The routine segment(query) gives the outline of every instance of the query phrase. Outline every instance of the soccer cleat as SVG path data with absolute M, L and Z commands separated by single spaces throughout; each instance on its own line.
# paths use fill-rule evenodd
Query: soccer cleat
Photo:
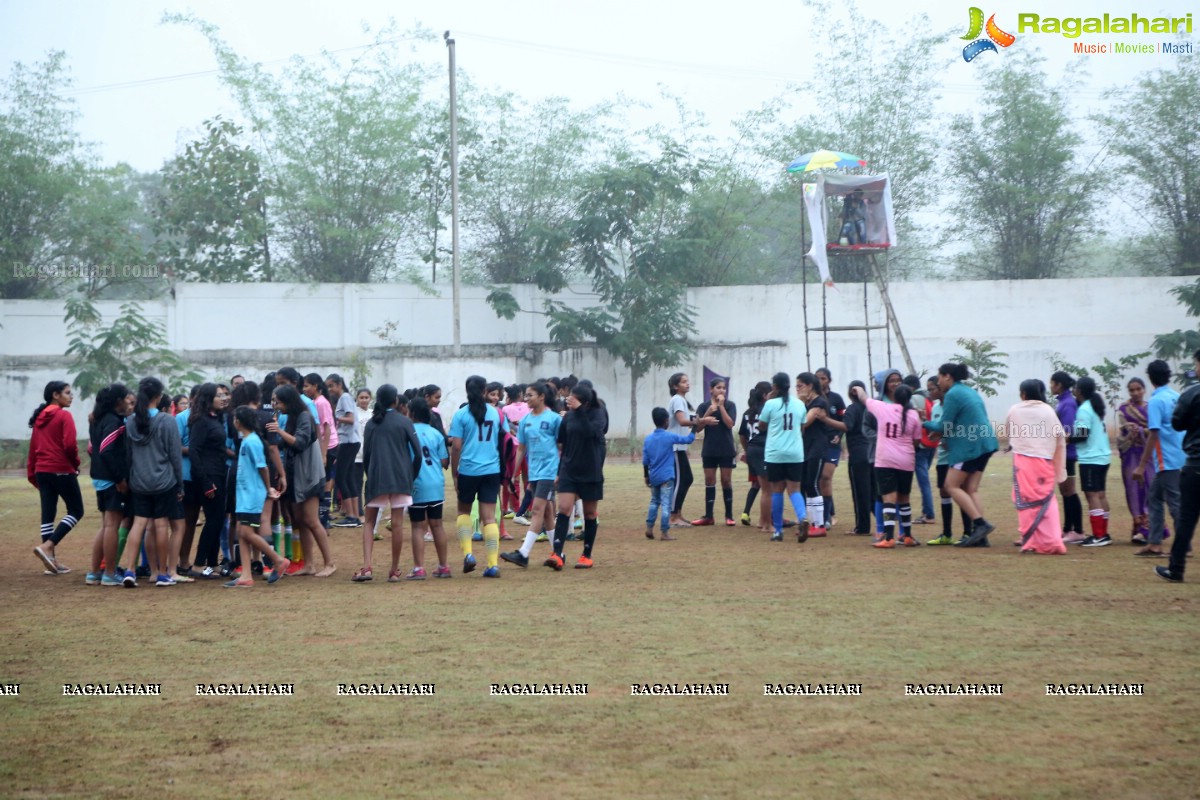
M 502 518 L 505 520 L 513 520 L 515 516 L 514 512 L 510 511 L 504 513 Z
M 474 571 L 476 568 L 476 561 L 473 554 L 469 554 L 464 557 L 463 564 L 463 568 L 462 572 L 465 574 Z
M 1088 540 L 1081 543 L 1081 547 L 1102 547 L 1110 545 L 1112 542 L 1111 536 L 1106 534 L 1099 537 L 1089 537 Z
M 749 513 L 743 513 L 740 519 L 742 525 L 747 527 L 751 526 L 751 519 Z
M 732 518 L 726 518 L 725 523 L 726 527 L 733 527 L 737 524 L 736 523 Z
M 580 556 L 580 557 L 574 567 L 576 569 L 591 569 L 594 563 L 592 559 L 586 556 Z
M 126 570 L 122 579 L 122 585 L 127 588 L 137 588 L 136 576 L 135 572 L 131 570 Z
M 89 572 L 85 576 L 85 584 L 91 586 L 101 585 L 101 574 Z M 56 572 L 53 574 L 57 574 L 57 570 Z
M 927 541 L 927 545 L 933 546 L 954 545 L 953 537 L 949 535 L 942 535 Z
M 501 574 L 498 566 L 491 566 L 484 570 L 481 577 L 488 578 L 500 578 Z
M 692 521 L 691 525 L 695 527 L 714 526 L 714 520 L 710 517 L 704 517 Z
M 478 542 L 484 540 L 483 534 L 479 531 L 475 531 L 472 536 L 472 541 Z
M 911 536 L 906 536 L 901 540 L 901 544 L 906 547 L 915 547 L 920 546 L 920 542 Z
M 544 566 L 552 568 L 556 571 L 562 571 L 564 564 L 563 558 L 557 554 L 551 554 L 543 563 Z
M 530 520 L 526 517 L 522 515 L 512 517 L 512 521 L 515 523 L 521 525 L 526 526 L 530 525 Z
M 1183 583 L 1183 576 L 1172 572 L 1170 568 L 1166 566 L 1156 566 L 1154 569 L 1155 573 L 1161 578 L 1170 582 L 1179 583 Z
M 972 532 L 954 545 L 961 547 L 975 547 L 988 546 L 983 544 L 989 534 L 995 530 L 995 526 L 982 519 L 973 527 Z
M 827 536 L 827 529 L 823 526 L 812 526 L 809 531 L 808 538 L 823 538 Z
M 810 527 L 808 520 L 800 520 L 796 527 L 796 537 L 798 543 L 805 543 L 809 537 Z
M 522 554 L 518 549 L 514 551 L 501 553 L 500 558 L 507 562 L 527 569 L 529 561 L 527 557 Z
M 434 578 L 442 579 L 447 578 L 451 578 L 452 574 L 450 568 L 447 566 L 438 566 L 434 572 Z
M 895 549 L 895 544 L 894 540 L 890 539 L 884 539 L 876 543 L 872 546 L 879 549 Z
M 545 542 L 549 541 L 549 537 L 547 533 L 543 531 L 543 532 L 539 533 L 535 540 L 537 542 Z
M 427 576 L 424 567 L 415 567 L 407 574 L 405 579 L 410 581 L 425 580 Z
M 782 531 L 775 531 L 770 538 L 770 541 L 775 542 L 782 542 L 783 538 Z

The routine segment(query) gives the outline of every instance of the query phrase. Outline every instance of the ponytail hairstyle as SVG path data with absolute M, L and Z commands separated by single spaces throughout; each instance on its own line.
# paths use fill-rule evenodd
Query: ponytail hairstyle
M 198 388 L 191 406 L 192 410 L 188 420 L 189 429 L 195 426 L 198 421 L 208 416 L 212 413 L 217 387 L 216 383 L 205 383 Z
M 746 401 L 746 408 L 753 414 L 757 416 L 758 412 L 762 411 L 763 404 L 767 402 L 767 393 L 771 391 L 771 384 L 767 381 L 758 381 L 750 390 L 750 396 Z
M 848 393 L 851 399 L 851 402 L 859 403 L 861 405 L 865 405 L 861 401 L 857 399 L 857 395 L 853 391 L 854 388 L 859 388 L 866 392 L 866 388 L 864 382 L 860 380 L 852 380 L 848 388 Z
M 294 436 L 299 417 L 303 414 L 309 414 L 308 410 L 301 398 L 299 391 L 292 384 L 284 384 L 276 387 L 274 391 L 274 397 L 280 401 L 284 406 L 287 416 L 286 432 Z
M 153 377 L 144 377 L 139 383 L 134 412 L 137 431 L 144 435 L 149 432 L 150 424 L 150 416 L 149 411 L 154 405 L 153 401 L 164 393 L 164 387 L 161 381 Z M 213 387 L 213 393 L 215 396 L 215 385 L 205 384 Z
M 384 384 L 377 389 L 375 397 L 375 403 L 372 412 L 372 416 L 371 423 L 378 425 L 382 423 L 387 411 L 395 407 L 399 396 L 398 388 L 391 384 Z
M 776 393 L 776 397 L 782 399 L 782 404 L 786 407 L 789 403 L 790 396 L 791 380 L 789 376 L 786 372 L 778 372 L 772 378 L 772 385 Z
M 339 386 L 341 394 L 345 394 L 348 391 L 344 380 L 340 374 L 332 373 L 326 377 L 326 385 L 330 382 L 332 382 Z
M 589 409 L 598 407 L 598 400 L 593 389 L 588 385 L 582 382 L 579 382 L 572 388 L 571 393 L 580 403 L 580 409 Z
M 1090 402 L 1098 418 L 1103 422 L 1106 411 L 1104 399 L 1098 391 L 1094 379 L 1086 376 L 1081 378 L 1076 382 L 1076 387 L 1084 401 Z
M 117 382 L 104 387 L 97 393 L 92 414 L 93 419 L 98 422 L 106 415 L 110 413 L 116 413 L 116 405 L 124 400 L 129 393 L 128 389 L 123 383 Z
M 1060 370 L 1053 373 L 1050 378 L 1052 383 L 1058 383 L 1064 393 L 1070 393 L 1076 383 L 1075 379 L 1067 372 Z
M 668 386 L 671 396 L 674 396 L 678 393 L 677 388 L 682 379 L 686 376 L 686 373 L 678 372 L 670 376 L 668 380 Z M 689 412 L 693 410 L 691 403 L 684 398 Z
M 815 374 L 808 372 L 802 372 L 795 377 L 797 381 L 810 387 L 818 398 L 822 395 L 820 381 Z
M 422 397 L 415 397 L 409 401 L 408 408 L 410 419 L 415 423 L 431 424 L 432 420 L 432 411 L 427 401 Z
M 941 365 L 938 370 L 939 374 L 945 375 L 949 377 L 956 383 L 964 381 L 970 377 L 968 368 L 964 364 L 951 362 L 948 362 Z
M 1019 387 L 1019 391 L 1024 400 L 1033 400 L 1042 402 L 1046 402 L 1046 396 L 1044 384 L 1038 379 L 1031 378 L 1022 381 Z
M 596 392 L 594 385 L 590 379 L 585 378 L 577 381 L 576 386 L 585 386 L 593 392 L 594 404 L 597 407 L 604 407 L 605 405 L 603 401 Z
M 258 414 L 250 407 L 246 405 L 238 405 L 232 415 L 236 422 L 248 431 L 261 435 L 258 422 Z
M 485 397 L 487 382 L 482 376 L 472 375 L 466 379 L 465 386 L 467 397 L 467 403 L 470 414 L 478 426 L 482 427 L 486 417 L 486 401 Z
M 912 388 L 903 383 L 894 390 L 893 399 L 896 404 L 902 407 L 901 420 L 901 434 L 906 433 L 906 424 L 910 410 L 909 405 L 912 395 Z
M 324 397 L 328 402 L 328 397 L 327 388 L 324 381 L 320 375 L 316 372 L 307 374 L 303 378 L 303 382 L 306 386 L 310 384 L 317 387 L 318 395 Z
M 28 427 L 33 428 L 39 415 L 53 402 L 53 396 L 62 391 L 70 385 L 66 382 L 62 381 L 49 381 L 44 388 L 43 396 L 44 402 L 38 406 L 31 416 L 28 422 Z

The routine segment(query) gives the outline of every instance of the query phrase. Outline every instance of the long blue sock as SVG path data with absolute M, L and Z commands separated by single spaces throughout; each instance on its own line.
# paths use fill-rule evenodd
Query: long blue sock
M 874 509 L 876 524 L 876 532 L 881 535 L 885 532 L 884 513 L 884 506 L 882 500 L 876 500 L 874 504 Z
M 792 492 L 789 497 L 792 506 L 796 513 L 798 522 L 806 519 L 806 502 L 804 496 L 799 492 Z
M 784 501 L 782 493 L 773 493 L 771 499 L 772 519 L 774 527 L 777 532 L 782 531 L 783 525 L 783 517 Z

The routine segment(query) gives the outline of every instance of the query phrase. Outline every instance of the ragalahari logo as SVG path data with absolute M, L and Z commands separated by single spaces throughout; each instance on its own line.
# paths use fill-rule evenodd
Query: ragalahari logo
M 997 45 L 1006 48 L 1015 43 L 1015 36 L 1000 29 L 996 23 L 994 14 L 988 18 L 985 27 L 983 11 L 977 7 L 969 8 L 970 20 L 969 31 L 961 39 L 971 41 L 963 50 L 964 61 L 969 62 L 982 53 L 986 51 L 998 52 Z M 985 30 L 988 38 L 978 38 Z

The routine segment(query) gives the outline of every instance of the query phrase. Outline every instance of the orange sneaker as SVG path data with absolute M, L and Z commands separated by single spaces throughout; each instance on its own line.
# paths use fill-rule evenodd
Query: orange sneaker
M 901 542 L 905 547 L 916 547 L 920 545 L 920 542 L 915 539 L 911 536 L 905 536 Z
M 563 557 L 553 553 L 544 561 L 544 566 L 550 567 L 557 571 L 562 571 L 564 564 Z
M 575 565 L 575 569 L 590 569 L 593 565 L 593 561 L 591 558 L 584 556 L 580 556 L 580 557 Z
M 305 567 L 305 562 L 301 560 L 302 561 L 293 561 L 289 567 L 285 571 L 287 575 L 292 575 L 304 569 Z
M 893 549 L 895 546 L 895 541 L 891 539 L 884 539 L 877 542 L 873 545 L 875 548 L 884 549 Z

